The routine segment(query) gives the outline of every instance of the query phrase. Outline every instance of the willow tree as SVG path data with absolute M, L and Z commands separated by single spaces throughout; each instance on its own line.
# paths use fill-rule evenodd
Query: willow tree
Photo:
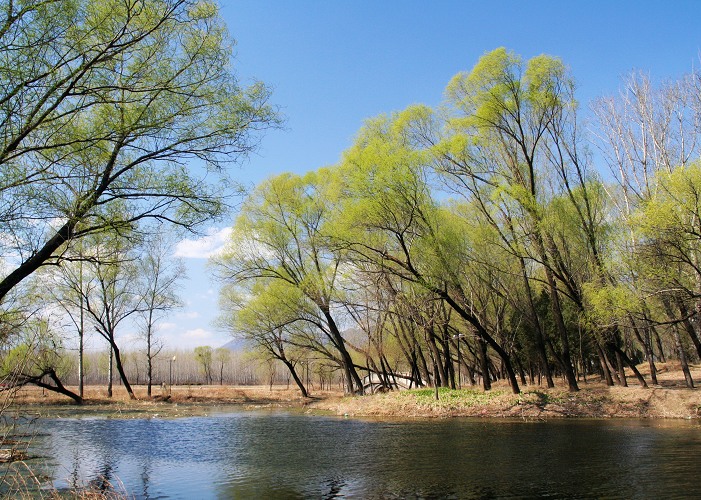
M 331 244 L 329 237 L 334 231 L 330 225 L 336 199 L 332 172 L 324 169 L 301 176 L 283 174 L 263 182 L 243 204 L 232 234 L 228 250 L 214 261 L 217 273 L 227 286 L 248 287 L 253 283 L 275 282 L 277 286 L 288 287 L 293 297 L 301 293 L 307 304 L 313 305 L 316 324 L 336 353 L 339 364 L 344 373 L 347 393 L 362 393 L 363 387 L 338 319 L 339 309 L 339 281 L 345 257 L 343 249 Z M 261 287 L 256 290 L 264 291 L 267 287 Z
M 698 298 L 699 284 L 694 262 L 694 198 L 698 177 L 695 173 L 701 150 L 701 75 L 696 72 L 656 86 L 647 75 L 633 74 L 626 78 L 620 95 L 601 98 L 594 103 L 596 141 L 613 180 L 611 203 L 615 204 L 622 228 L 616 254 L 612 256 L 611 274 L 623 285 L 629 285 L 638 299 L 628 319 L 634 331 L 643 330 L 639 340 L 645 347 L 649 360 L 653 352 L 653 342 L 657 344 L 657 355 L 664 361 L 665 355 L 659 333 L 670 318 L 682 325 L 698 351 L 700 346 L 693 340 L 701 335 L 699 317 L 701 302 Z M 658 299 L 662 297 L 668 301 L 660 320 Z M 648 293 L 651 289 L 666 290 L 666 294 Z M 679 343 L 675 338 L 674 343 L 679 357 Z M 679 335 L 675 326 L 673 336 Z
M 301 392 L 302 397 L 308 397 L 308 392 L 297 369 L 300 362 L 312 351 L 320 352 L 327 357 L 334 358 L 323 346 L 323 341 L 314 332 L 321 332 L 321 327 L 312 308 L 313 306 L 298 288 L 290 287 L 279 281 L 262 281 L 250 283 L 250 287 L 243 288 L 240 284 L 225 284 L 220 295 L 220 315 L 218 319 L 219 326 L 234 336 L 242 339 L 263 355 L 266 360 L 278 360 L 284 364 Z M 311 335 L 306 335 L 309 331 L 306 326 L 311 328 Z
M 469 263 L 463 231 L 465 227 L 447 210 L 440 207 L 433 198 L 428 181 L 430 157 L 423 151 L 414 147 L 405 129 L 416 110 L 411 109 L 397 115 L 380 117 L 368 122 L 357 138 L 354 146 L 345 153 L 340 175 L 344 180 L 344 205 L 339 220 L 339 236 L 351 247 L 353 259 L 375 263 L 390 273 L 424 288 L 442 300 L 474 329 L 478 337 L 496 352 L 504 364 L 512 390 L 516 393 L 520 391 L 508 352 L 490 332 L 474 307 L 470 295 L 470 283 L 465 278 Z M 485 383 L 489 376 L 485 373 Z
M 446 125 L 438 139 L 426 145 L 434 152 L 439 172 L 446 178 L 453 191 L 471 200 L 476 200 L 497 229 L 508 232 L 509 222 L 516 220 L 520 240 L 527 243 L 526 252 L 516 256 L 539 264 L 543 271 L 554 323 L 560 345 L 558 356 L 570 390 L 578 390 L 570 353 L 570 343 L 563 302 L 570 293 L 568 268 L 563 264 L 562 251 L 543 226 L 544 208 L 561 187 L 568 191 L 585 183 L 587 176 L 582 159 L 578 153 L 576 135 L 574 85 L 567 69 L 559 59 L 543 55 L 524 62 L 519 56 L 501 48 L 484 55 L 470 72 L 456 74 L 446 89 Z M 590 224 L 591 215 L 580 205 L 581 224 Z M 510 235 L 504 234 L 504 240 L 508 243 Z
M 695 357 L 701 358 L 701 342 L 698 332 L 699 297 L 701 293 L 701 207 L 699 203 L 701 196 L 701 163 L 696 162 L 675 168 L 671 173 L 658 172 L 654 180 L 655 187 L 651 196 L 634 215 L 633 219 L 638 238 L 635 253 L 639 288 L 648 296 L 659 302 L 664 313 L 662 323 L 672 323 L 671 331 L 673 342 L 685 376 L 687 386 L 695 387 L 689 369 L 686 348 L 680 337 L 680 330 L 685 333 L 694 348 Z
M 0 280 L 0 302 L 16 286 L 43 265 L 60 262 L 66 243 L 106 228 L 119 230 L 144 220 L 156 220 L 194 229 L 201 222 L 223 214 L 229 184 L 224 168 L 254 147 L 256 131 L 276 121 L 267 101 L 269 92 L 261 83 L 242 88 L 231 67 L 232 42 L 213 2 L 202 0 L 63 0 L 18 2 L 3 0 L 0 4 L 0 186 L 1 255 L 18 254 L 19 259 Z M 197 168 L 187 166 L 195 161 Z

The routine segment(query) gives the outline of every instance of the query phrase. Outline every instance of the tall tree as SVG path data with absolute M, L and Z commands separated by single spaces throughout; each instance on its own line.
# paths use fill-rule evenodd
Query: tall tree
M 148 239 L 142 247 L 141 255 L 137 263 L 138 281 L 137 293 L 141 296 L 142 303 L 139 307 L 138 318 L 142 330 L 141 333 L 146 344 L 146 361 L 147 395 L 151 397 L 153 377 L 153 361 L 163 348 L 162 342 L 156 337 L 157 323 L 163 316 L 181 305 L 181 301 L 176 294 L 179 281 L 185 277 L 185 268 L 183 262 L 172 257 L 172 247 L 163 233 L 156 233 L 153 237 Z
M 445 302 L 476 331 L 478 336 L 496 352 L 504 363 L 512 389 L 516 394 L 520 390 L 512 366 L 509 354 L 488 330 L 472 305 L 469 286 L 464 279 L 465 257 L 470 255 L 468 242 L 457 219 L 433 200 L 427 179 L 431 158 L 425 152 L 417 150 L 406 131 L 411 119 L 423 110 L 411 109 L 391 117 L 384 116 L 368 122 L 351 149 L 347 151 L 339 174 L 344 180 L 344 201 L 337 224 L 343 229 L 336 236 L 352 249 L 354 259 L 378 264 L 402 279 L 422 287 Z
M 213 354 L 213 350 L 211 346 L 197 346 L 194 351 L 195 357 L 200 366 L 202 372 L 205 376 L 206 382 L 207 384 L 211 384 L 212 380 L 212 372 Z
M 284 364 L 301 392 L 302 397 L 308 397 L 308 392 L 297 370 L 299 359 L 293 353 L 307 350 L 321 352 L 328 357 L 332 357 L 323 346 L 323 340 L 318 340 L 318 336 L 313 333 L 306 335 L 309 330 L 305 325 L 313 329 L 318 329 L 318 322 L 310 308 L 311 304 L 304 297 L 300 290 L 288 287 L 274 281 L 269 283 L 255 283 L 243 293 L 239 293 L 240 286 L 224 286 L 220 298 L 221 314 L 219 318 L 219 324 L 234 336 L 245 340 L 250 345 L 261 353 L 264 359 L 278 360 Z
M 58 268 L 49 268 L 45 274 L 45 279 L 50 280 L 53 285 L 44 289 L 46 295 L 50 297 L 54 304 L 64 311 L 69 321 L 77 333 L 78 341 L 78 392 L 81 398 L 84 396 L 84 385 L 85 371 L 84 362 L 85 342 L 88 333 L 86 327 L 87 323 L 85 301 L 94 284 L 88 274 L 87 257 L 83 251 L 83 240 L 73 247 L 73 255 L 67 257 L 63 265 Z
M 235 226 L 228 251 L 214 261 L 219 277 L 232 287 L 245 287 L 254 282 L 273 282 L 290 289 L 291 293 L 303 295 L 304 303 L 313 307 L 318 327 L 337 354 L 336 358 L 345 375 L 346 389 L 349 393 L 362 393 L 363 387 L 338 318 L 339 286 L 344 258 L 343 249 L 330 244 L 329 237 L 332 233 L 331 217 L 337 201 L 334 191 L 333 173 L 326 168 L 303 176 L 283 174 L 263 182 L 245 202 Z
M 215 349 L 213 355 L 214 360 L 219 366 L 219 384 L 223 386 L 224 374 L 224 369 L 226 365 L 231 359 L 231 352 L 228 348 L 224 347 L 220 347 Z
M 693 220 L 694 210 L 688 202 L 694 199 L 696 162 L 701 154 L 701 74 L 694 72 L 679 79 L 655 85 L 649 76 L 635 73 L 625 79 L 623 89 L 618 96 L 601 98 L 592 105 L 596 116 L 595 143 L 600 150 L 614 182 L 609 189 L 611 203 L 615 204 L 619 228 L 616 251 L 608 253 L 612 262 L 609 266 L 613 289 L 628 288 L 628 295 L 637 297 L 636 304 L 627 316 L 629 325 L 644 348 L 655 382 L 653 335 L 658 338 L 657 322 L 679 321 L 692 340 L 701 334 L 699 318 L 701 302 L 697 299 L 701 284 L 698 280 L 692 295 L 689 280 L 676 291 L 667 278 L 673 281 L 694 268 L 695 264 L 687 267 L 681 262 L 693 256 L 694 237 L 689 233 L 688 245 L 679 238 Z M 666 311 L 663 319 L 655 317 L 660 307 L 655 301 L 663 296 L 648 290 L 655 282 L 659 291 L 670 285 L 674 293 L 663 298 L 669 302 L 661 308 Z M 666 215 L 679 222 L 679 231 L 671 230 L 667 220 L 662 216 L 672 200 L 679 203 L 679 211 L 667 211 Z M 662 344 L 658 341 L 658 356 L 664 359 Z M 664 279 L 658 271 L 668 265 Z M 623 300 L 620 308 L 625 309 L 629 302 Z M 672 328 L 673 336 L 679 335 L 677 329 Z
M 239 159 L 255 145 L 256 131 L 275 123 L 275 114 L 267 103 L 269 92 L 261 83 L 242 88 L 230 66 L 232 42 L 213 2 L 202 0 L 104 0 L 61 0 L 16 2 L 4 0 L 0 3 L 0 110 L 0 219 L 3 225 L 0 254 L 17 253 L 20 261 L 0 279 L 0 300 L 39 267 L 61 261 L 66 243 L 106 228 L 121 230 L 148 218 L 193 229 L 202 222 L 223 213 L 230 188 L 224 166 Z M 189 162 L 197 162 L 198 169 L 186 167 Z
M 471 197 L 477 196 L 487 208 L 495 202 L 503 206 L 513 205 L 523 217 L 521 224 L 533 246 L 533 257 L 542 265 L 550 300 L 551 312 L 560 341 L 562 366 L 571 391 L 579 390 L 571 359 L 568 331 L 563 312 L 563 280 L 561 275 L 559 250 L 542 226 L 543 208 L 551 195 L 549 180 L 575 163 L 572 146 L 565 143 L 569 138 L 565 137 L 568 111 L 574 104 L 573 83 L 562 61 L 548 56 L 538 56 L 525 63 L 515 54 L 501 48 L 484 55 L 469 73 L 460 73 L 451 80 L 446 91 L 449 104 L 454 108 L 454 117 L 450 119 L 451 134 L 443 147 L 438 150 L 442 157 L 439 165 L 442 172 L 468 191 Z
M 85 312 L 97 333 L 108 342 L 110 352 L 109 361 L 109 383 L 111 388 L 112 361 L 131 400 L 136 398 L 127 377 L 117 337 L 119 326 L 129 318 L 143 310 L 143 297 L 138 293 L 137 280 L 138 273 L 133 243 L 114 234 L 107 234 L 91 238 L 93 244 L 91 250 L 94 259 L 89 262 L 89 272 L 93 284 L 84 297 Z

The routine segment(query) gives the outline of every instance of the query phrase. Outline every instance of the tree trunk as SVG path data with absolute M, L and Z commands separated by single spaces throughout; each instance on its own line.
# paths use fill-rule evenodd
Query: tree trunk
M 114 356 L 116 367 L 121 380 L 131 400 L 135 400 L 136 398 L 134 394 L 131 386 L 124 371 L 123 366 L 121 360 L 120 352 L 116 345 L 113 344 Z
M 487 349 L 487 344 L 485 340 L 480 337 L 478 340 L 480 360 L 480 369 L 482 374 L 483 384 L 483 389 L 487 391 L 491 390 L 491 379 L 489 369 L 489 363 Z
M 630 358 L 629 358 L 621 348 L 617 346 L 613 346 L 616 351 L 618 357 L 619 356 L 623 362 L 629 366 L 635 375 L 639 383 L 642 387 L 647 388 L 648 386 L 644 378 Z
M 309 396 L 308 392 L 299 376 L 296 371 L 294 366 L 288 359 L 282 359 L 283 362 L 287 367 L 291 375 L 298 387 L 301 393 L 302 397 L 306 398 L 310 397 Z
M 113 394 L 113 348 L 110 342 L 109 354 L 108 367 L 108 385 L 107 392 L 108 398 L 112 398 Z
M 611 344 L 611 348 L 615 355 L 616 359 L 616 365 L 620 382 L 623 387 L 628 387 L 623 360 L 621 354 L 621 350 L 615 345 Z
M 678 354 L 681 365 L 681 367 L 685 377 L 685 382 L 688 388 L 694 388 L 694 382 L 690 372 L 686 354 L 679 334 L 678 328 L 673 327 L 673 333 L 675 344 Z
M 675 298 L 682 317 L 683 318 L 682 322 L 685 331 L 693 343 L 698 357 L 701 359 L 701 342 L 689 316 L 689 310 L 679 296 Z
M 507 374 L 512 390 L 513 394 L 519 394 L 520 390 L 517 379 L 508 354 L 490 335 L 476 316 L 463 308 L 443 290 L 439 289 L 432 290 L 443 298 L 460 316 L 474 327 L 478 334 L 488 345 L 494 349 L 504 363 Z
M 538 316 L 533 298 L 531 286 L 527 275 L 524 257 L 520 257 L 521 272 L 529 303 L 530 313 L 528 317 L 534 331 L 536 351 L 540 360 L 541 372 L 545 375 L 547 387 L 554 388 L 554 383 L 548 361 L 547 356 L 543 328 Z
M 363 384 L 357 372 L 353 361 L 345 345 L 345 342 L 327 306 L 319 306 L 326 319 L 332 339 L 342 359 L 342 368 L 346 377 L 346 391 L 350 394 L 356 393 L 356 387 L 358 394 L 364 394 Z
M 550 294 L 551 310 L 562 345 L 562 351 L 561 353 L 564 373 L 567 381 L 569 390 L 576 393 L 579 389 L 573 369 L 570 353 L 568 334 L 564 321 L 559 295 L 552 272 L 546 263 L 545 268 L 546 277 Z
M 22 382 L 27 383 L 31 383 L 44 389 L 64 395 L 72 399 L 76 405 L 82 405 L 84 401 L 82 396 L 71 391 L 64 386 L 53 369 L 48 369 L 40 377 L 28 377 Z M 48 384 L 42 381 L 43 377 L 48 375 L 55 385 Z
M 613 386 L 614 382 L 612 377 L 612 373 L 609 367 L 609 363 L 604 351 L 597 340 L 596 344 L 600 365 L 607 386 Z
M 428 343 L 433 360 L 434 370 L 434 379 L 437 387 L 447 387 L 449 384 L 448 376 L 446 366 L 442 361 L 442 357 L 436 341 L 437 337 L 432 328 L 427 329 Z
M 149 316 L 147 322 L 146 346 L 147 350 L 146 354 L 147 360 L 147 397 L 151 398 L 152 392 L 152 370 L 151 339 L 152 335 L 151 330 L 152 314 L 152 310 L 149 310 Z
M 654 326 L 650 326 L 650 328 L 653 334 L 654 334 L 655 342 L 657 346 L 658 350 L 658 354 L 659 360 L 663 363 L 667 362 L 666 361 L 666 357 L 664 351 L 659 333 L 655 327 Z
M 633 318 L 629 318 L 635 336 L 639 343 L 643 346 L 650 371 L 651 380 L 654 385 L 658 385 L 656 367 L 654 361 L 654 354 L 652 349 L 651 338 L 649 328 L 645 327 L 645 336 L 641 335 L 640 330 L 632 319 Z
M 83 315 L 82 305 L 81 308 L 81 330 L 79 334 L 78 363 L 78 373 L 79 391 L 78 393 L 81 399 L 81 401 L 84 396 L 84 381 L 85 377 L 84 368 L 84 344 Z

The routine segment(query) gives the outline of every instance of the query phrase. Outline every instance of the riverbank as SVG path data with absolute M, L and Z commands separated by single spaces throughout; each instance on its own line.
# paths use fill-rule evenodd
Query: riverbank
M 539 419 L 562 418 L 618 418 L 693 419 L 701 418 L 701 389 L 690 389 L 686 387 L 683 374 L 679 366 L 672 363 L 658 363 L 658 385 L 651 385 L 646 365 L 637 367 L 650 384 L 648 388 L 641 388 L 634 377 L 628 377 L 628 387 L 617 386 L 609 387 L 597 379 L 579 380 L 579 392 L 569 392 L 561 380 L 556 388 L 549 389 L 544 386 L 522 386 L 522 394 L 514 395 L 504 381 L 495 383 L 492 390 L 487 392 L 475 387 L 452 390 L 441 388 L 436 399 L 435 389 L 431 388 L 388 393 L 362 397 L 347 397 L 316 402 L 312 406 L 340 415 L 390 417 L 431 417 L 435 418 L 460 417 Z M 701 364 L 691 367 L 692 377 L 701 384 Z
M 557 418 L 621 418 L 694 419 L 701 418 L 701 390 L 685 388 L 682 372 L 672 364 L 660 364 L 659 385 L 641 388 L 633 377 L 629 379 L 629 387 L 609 387 L 597 380 L 580 381 L 580 391 L 572 394 L 561 386 L 550 389 L 543 386 L 524 386 L 520 395 L 514 395 L 504 383 L 496 383 L 491 391 L 485 392 L 476 387 L 453 390 L 441 388 L 436 399 L 435 390 L 430 388 L 354 397 L 345 397 L 340 389 L 320 391 L 312 389 L 313 398 L 302 398 L 294 387 L 279 386 L 174 386 L 171 391 L 155 388 L 152 399 L 147 398 L 145 386 L 135 386 L 136 401 L 129 400 L 123 388 L 116 385 L 113 398 L 108 398 L 104 387 L 88 387 L 85 392 L 86 402 L 81 406 L 73 405 L 67 398 L 33 387 L 24 388 L 13 397 L 12 407 L 43 417 L 80 416 L 98 415 L 116 418 L 141 418 L 145 416 L 169 418 L 203 415 L 233 407 L 248 409 L 297 409 L 308 412 L 320 412 L 343 416 L 410 417 L 461 417 L 542 419 Z M 693 378 L 701 383 L 701 365 L 695 365 L 692 370 Z
M 287 409 L 304 408 L 310 401 L 333 400 L 341 400 L 343 395 L 341 390 L 329 391 L 317 391 L 315 399 L 302 399 L 298 391 L 286 386 L 208 386 L 190 385 L 174 386 L 170 389 L 153 388 L 151 398 L 147 396 L 147 386 L 134 385 L 133 389 L 137 400 L 130 400 L 123 387 L 115 386 L 112 397 L 108 397 L 106 389 L 101 386 L 86 386 L 84 392 L 84 404 L 77 405 L 71 400 L 58 394 L 35 387 L 25 387 L 12 396 L 8 410 L 43 418 L 80 417 L 100 416 L 110 418 L 175 418 L 207 415 L 212 413 L 225 411 L 229 408 L 244 409 Z M 69 388 L 77 392 L 77 388 Z

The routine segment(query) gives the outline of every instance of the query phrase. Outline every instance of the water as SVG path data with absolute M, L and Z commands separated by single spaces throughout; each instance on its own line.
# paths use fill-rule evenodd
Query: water
M 448 420 L 376 421 L 312 416 L 281 412 L 244 412 L 178 419 L 59 419 L 42 421 L 41 430 L 48 433 L 36 442 L 51 459 L 48 472 L 59 489 L 74 484 L 98 484 L 103 476 L 136 498 L 152 499 L 167 498 L 511 498 L 701 498 L 701 426 L 692 422 L 659 423 L 643 421 L 582 421 L 514 422 L 458 419 Z

